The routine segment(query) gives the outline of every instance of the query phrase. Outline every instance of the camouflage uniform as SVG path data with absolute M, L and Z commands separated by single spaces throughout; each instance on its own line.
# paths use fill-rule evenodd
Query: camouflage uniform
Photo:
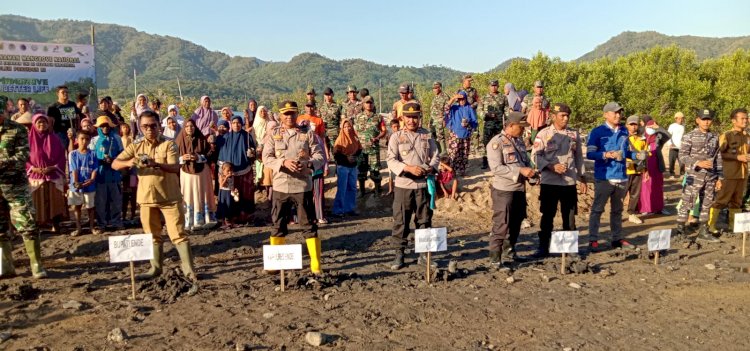
M 719 136 L 711 131 L 704 133 L 697 128 L 683 137 L 679 155 L 679 161 L 686 166 L 687 185 L 684 190 L 682 197 L 682 204 L 693 204 L 697 197 L 703 196 L 701 209 L 698 222 L 705 223 L 709 220 L 709 210 L 714 201 L 716 193 L 715 187 L 717 180 L 723 179 L 722 158 L 719 148 Z M 685 223 L 688 218 L 689 205 L 680 207 L 677 218 L 677 223 Z M 703 160 L 714 160 L 714 169 L 705 169 L 698 167 L 696 163 Z
M 329 103 L 323 102 L 318 109 L 319 116 L 323 119 L 326 131 L 327 142 L 330 150 L 332 147 L 332 143 L 335 141 L 339 134 L 341 121 L 342 109 L 340 105 L 335 102 Z
M 441 91 L 441 93 L 434 96 L 432 102 L 430 112 L 430 131 L 433 137 L 438 143 L 440 154 L 447 152 L 446 148 L 445 129 L 445 121 L 444 121 L 446 110 L 449 108 L 448 103 L 450 100 L 450 96 L 444 92 Z
M 493 137 L 501 132 L 503 128 L 505 116 L 508 109 L 507 97 L 502 93 L 494 94 L 488 93 L 481 101 L 477 110 L 477 115 L 480 128 L 482 131 L 482 142 L 477 145 L 477 150 L 482 157 L 486 156 L 486 146 Z
M 359 137 L 363 148 L 358 161 L 358 171 L 359 169 L 358 179 L 362 182 L 366 180 L 369 169 L 370 177 L 376 184 L 376 189 L 380 182 L 381 178 L 380 173 L 380 149 L 379 142 L 372 143 L 371 140 L 376 137 L 381 133 L 382 122 L 380 116 L 374 112 L 370 113 L 365 111 L 355 116 L 353 124 L 355 131 Z
M 341 118 L 347 118 L 353 121 L 356 116 L 363 112 L 363 106 L 361 101 L 357 100 L 353 102 L 350 100 L 348 100 L 342 104 L 341 111 Z

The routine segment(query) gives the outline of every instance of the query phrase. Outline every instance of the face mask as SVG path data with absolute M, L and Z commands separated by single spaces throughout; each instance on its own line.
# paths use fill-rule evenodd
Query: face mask
M 652 128 L 647 127 L 646 130 L 646 134 L 649 135 L 653 135 L 655 132 L 656 131 Z

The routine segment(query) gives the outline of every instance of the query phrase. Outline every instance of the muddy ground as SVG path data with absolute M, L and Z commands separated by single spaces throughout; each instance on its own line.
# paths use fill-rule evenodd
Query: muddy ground
M 303 350 L 320 349 L 347 350 L 750 350 L 748 307 L 750 274 L 740 252 L 741 238 L 724 236 L 722 243 L 699 246 L 683 241 L 673 242 L 673 247 L 656 267 L 645 251 L 647 230 L 673 227 L 674 216 L 648 216 L 642 225 L 624 224 L 627 236 L 641 251 L 610 250 L 590 255 L 564 276 L 559 273 L 560 257 L 515 266 L 509 272 L 486 269 L 486 239 L 490 224 L 487 176 L 479 175 L 479 160 L 472 160 L 470 175 L 463 183 L 460 201 L 439 199 L 433 225 L 449 227 L 449 252 L 436 255 L 441 268 L 432 284 L 424 283 L 425 267 L 417 266 L 415 254 L 408 255 L 407 268 L 395 272 L 382 265 L 392 258 L 387 238 L 390 233 L 392 198 L 367 195 L 359 209 L 361 216 L 322 225 L 324 279 L 312 280 L 302 271 L 289 273 L 287 292 L 278 291 L 278 275 L 263 274 L 260 252 L 271 231 L 266 225 L 191 235 L 201 287 L 196 296 L 185 296 L 188 286 L 172 271 L 156 282 L 138 283 L 138 299 L 131 301 L 128 264 L 109 264 L 106 237 L 87 235 L 78 237 L 44 234 L 43 250 L 50 279 L 32 281 L 20 242 L 16 240 L 14 253 L 19 277 L 0 281 L 1 350 Z M 536 187 L 529 192 L 529 214 L 534 226 L 523 230 L 519 246 L 521 254 L 530 254 L 534 248 L 539 215 Z M 587 196 L 580 196 L 578 222 L 584 244 L 593 188 Z M 668 209 L 674 213 L 680 190 L 676 181 L 666 181 Z M 325 332 L 324 344 L 316 348 L 305 341 L 306 332 Z M 167 269 L 179 267 L 176 251 L 166 243 Z M 125 333 L 123 340 L 107 335 L 117 327 Z M 452 259 L 459 270 L 449 274 L 443 270 Z M 260 217 L 268 214 L 267 202 L 259 205 Z M 136 263 L 136 273 L 148 269 L 147 262 Z M 299 234 L 293 234 L 287 242 L 303 242 Z M 609 218 L 602 216 L 605 236 Z

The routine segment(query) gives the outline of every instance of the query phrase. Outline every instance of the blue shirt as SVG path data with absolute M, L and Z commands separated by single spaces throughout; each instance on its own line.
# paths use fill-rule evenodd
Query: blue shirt
M 596 180 L 627 180 L 626 167 L 626 158 L 635 159 L 635 153 L 629 149 L 629 134 L 625 127 L 619 126 L 614 129 L 605 123 L 593 129 L 590 133 L 587 142 L 587 150 L 586 157 L 591 160 L 594 160 L 594 176 Z M 611 159 L 605 159 L 604 154 L 610 151 L 622 151 L 623 156 L 621 160 Z
M 96 157 L 93 152 L 89 151 L 82 153 L 78 150 L 75 150 L 70 153 L 69 158 L 70 184 L 70 190 L 74 192 L 81 192 L 85 193 L 94 192 L 96 188 L 95 183 L 83 188 L 76 189 L 74 185 L 74 180 L 73 176 L 74 172 L 78 175 L 78 182 L 82 183 L 92 178 L 92 173 L 98 168 L 98 162 Z

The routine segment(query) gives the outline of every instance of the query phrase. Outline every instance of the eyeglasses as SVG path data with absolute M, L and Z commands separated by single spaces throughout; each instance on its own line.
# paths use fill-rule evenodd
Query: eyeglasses
M 153 123 L 155 124 L 141 124 L 141 129 L 157 129 L 158 125 L 159 124 Z

